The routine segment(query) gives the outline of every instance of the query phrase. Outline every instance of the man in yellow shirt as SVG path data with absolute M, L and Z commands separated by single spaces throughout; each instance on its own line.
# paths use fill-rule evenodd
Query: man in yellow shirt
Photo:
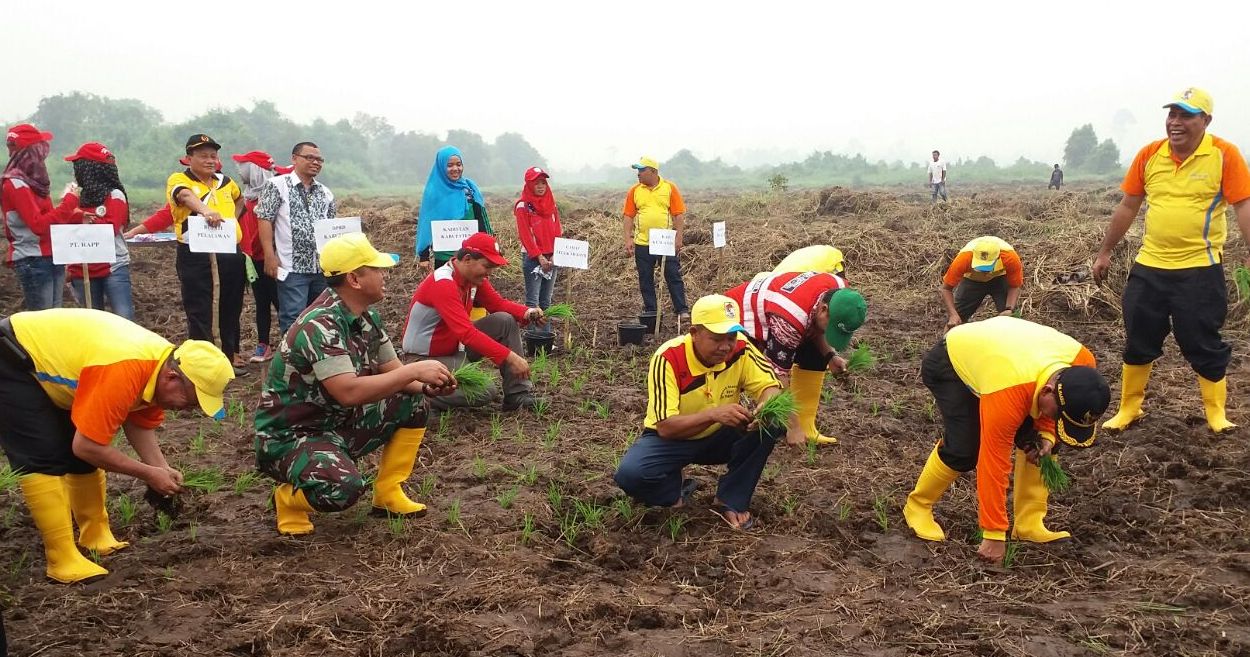
M 206 134 L 197 133 L 187 140 L 185 149 L 189 166 L 185 171 L 171 174 L 167 181 L 166 195 L 174 222 L 174 230 L 178 240 L 176 266 L 190 339 L 212 341 L 212 322 L 216 319 L 220 336 L 221 349 L 232 361 L 237 375 L 246 373 L 247 358 L 240 354 L 240 321 L 246 284 L 244 257 L 240 252 L 216 254 L 219 287 L 218 318 L 212 318 L 213 280 L 210 253 L 191 252 L 187 238 L 188 218 L 193 215 L 202 216 L 210 226 L 217 226 L 227 219 L 236 220 L 246 211 L 242 193 L 234 181 L 220 172 L 219 144 Z M 243 238 L 236 221 L 235 226 L 236 240 Z
M 676 312 L 682 321 L 688 321 L 690 316 L 680 265 L 680 255 L 683 244 L 683 216 L 686 211 L 683 199 L 676 185 L 660 177 L 658 164 L 653 158 L 643 157 L 631 167 L 636 170 L 638 182 L 627 193 L 623 213 L 625 217 L 624 232 L 626 252 L 634 257 L 645 312 L 654 313 L 657 309 L 654 269 L 663 261 L 663 274 Z M 666 257 L 650 254 L 650 229 L 671 229 L 675 231 L 675 255 Z
M 782 391 L 780 384 L 766 358 L 742 334 L 738 304 L 725 295 L 706 295 L 694 304 L 689 333 L 668 341 L 657 350 L 650 362 L 647 379 L 648 403 L 643 433 L 624 455 L 615 474 L 615 482 L 631 497 L 650 506 L 685 507 L 697 484 L 692 480 L 682 478 L 682 469 L 689 464 L 728 464 L 728 472 L 719 479 L 716 501 L 722 516 L 733 528 L 748 529 L 755 524 L 748 507 L 765 464 L 778 439 L 785 434 L 787 426 L 755 427 L 753 413 L 738 403 L 742 392 L 762 403 Z
M 1231 203 L 1244 241 L 1250 244 L 1250 171 L 1236 146 L 1206 132 L 1212 118 L 1213 100 L 1207 92 L 1190 86 L 1163 106 L 1169 110 L 1165 122 L 1167 138 L 1153 142 L 1139 151 L 1122 182 L 1123 199 L 1116 208 L 1092 269 L 1096 281 L 1101 282 L 1110 267 L 1110 255 L 1135 219 L 1144 201 L 1148 201 L 1142 246 L 1130 270 L 1122 300 L 1126 339 L 1123 357 L 1122 392 L 1119 410 L 1103 427 L 1122 430 L 1142 415 L 1145 390 L 1154 361 L 1161 356 L 1164 338 L 1172 332 L 1186 360 L 1197 374 L 1207 422 L 1216 434 L 1236 427 L 1225 416 L 1227 385 L 1225 376 L 1232 350 L 1220 334 L 1227 312 L 1227 291 L 1223 261 L 1223 248 L 1227 232 L 1226 211 Z

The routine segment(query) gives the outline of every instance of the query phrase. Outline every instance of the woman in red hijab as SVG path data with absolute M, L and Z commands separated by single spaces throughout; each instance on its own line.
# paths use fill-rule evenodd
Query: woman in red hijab
M 525 305 L 546 310 L 551 304 L 557 272 L 552 260 L 554 249 L 554 239 L 563 235 L 556 201 L 549 185 L 549 174 L 540 167 L 531 167 L 525 173 L 525 184 L 520 198 L 514 206 L 518 234 L 523 246 L 523 266 L 525 293 Z M 549 321 L 533 329 L 550 333 Z

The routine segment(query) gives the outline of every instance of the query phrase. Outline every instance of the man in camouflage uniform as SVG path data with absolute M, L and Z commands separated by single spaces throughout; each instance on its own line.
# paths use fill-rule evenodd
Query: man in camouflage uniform
M 321 251 L 320 265 L 328 287 L 296 320 L 271 364 L 255 417 L 257 469 L 279 482 L 274 494 L 279 533 L 290 535 L 308 534 L 314 529 L 307 515 L 313 511 L 341 511 L 355 504 L 366 486 L 355 460 L 383 446 L 373 499 L 374 511 L 404 515 L 423 515 L 426 507 L 409 499 L 399 485 L 410 476 L 425 430 L 429 407 L 423 395 L 451 394 L 457 386 L 448 368 L 435 360 L 401 365 L 378 313 L 369 307 L 384 297 L 384 272 L 398 261 L 398 256 L 379 253 L 360 232 L 331 239 Z

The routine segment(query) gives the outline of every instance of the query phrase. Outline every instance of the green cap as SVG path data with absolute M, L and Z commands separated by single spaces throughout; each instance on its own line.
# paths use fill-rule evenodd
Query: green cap
M 835 291 L 830 297 L 828 303 L 829 319 L 825 334 L 828 344 L 838 351 L 844 351 L 848 346 L 854 331 L 858 329 L 866 319 L 867 309 L 866 301 L 858 291 L 843 288 Z

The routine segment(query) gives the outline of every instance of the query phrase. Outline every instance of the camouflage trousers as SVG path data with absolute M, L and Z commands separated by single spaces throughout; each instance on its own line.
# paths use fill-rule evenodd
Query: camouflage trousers
M 286 439 L 291 445 L 276 458 L 264 458 L 265 451 L 258 449 L 258 470 L 281 483 L 288 483 L 303 491 L 309 503 L 315 510 L 324 512 L 341 511 L 353 506 L 366 489 L 366 483 L 356 464 L 356 460 L 384 446 L 399 428 L 424 428 L 428 420 L 428 403 L 423 395 L 397 394 L 379 401 L 354 408 L 349 422 L 335 432 L 298 434 Z M 279 440 L 267 437 L 264 441 Z

